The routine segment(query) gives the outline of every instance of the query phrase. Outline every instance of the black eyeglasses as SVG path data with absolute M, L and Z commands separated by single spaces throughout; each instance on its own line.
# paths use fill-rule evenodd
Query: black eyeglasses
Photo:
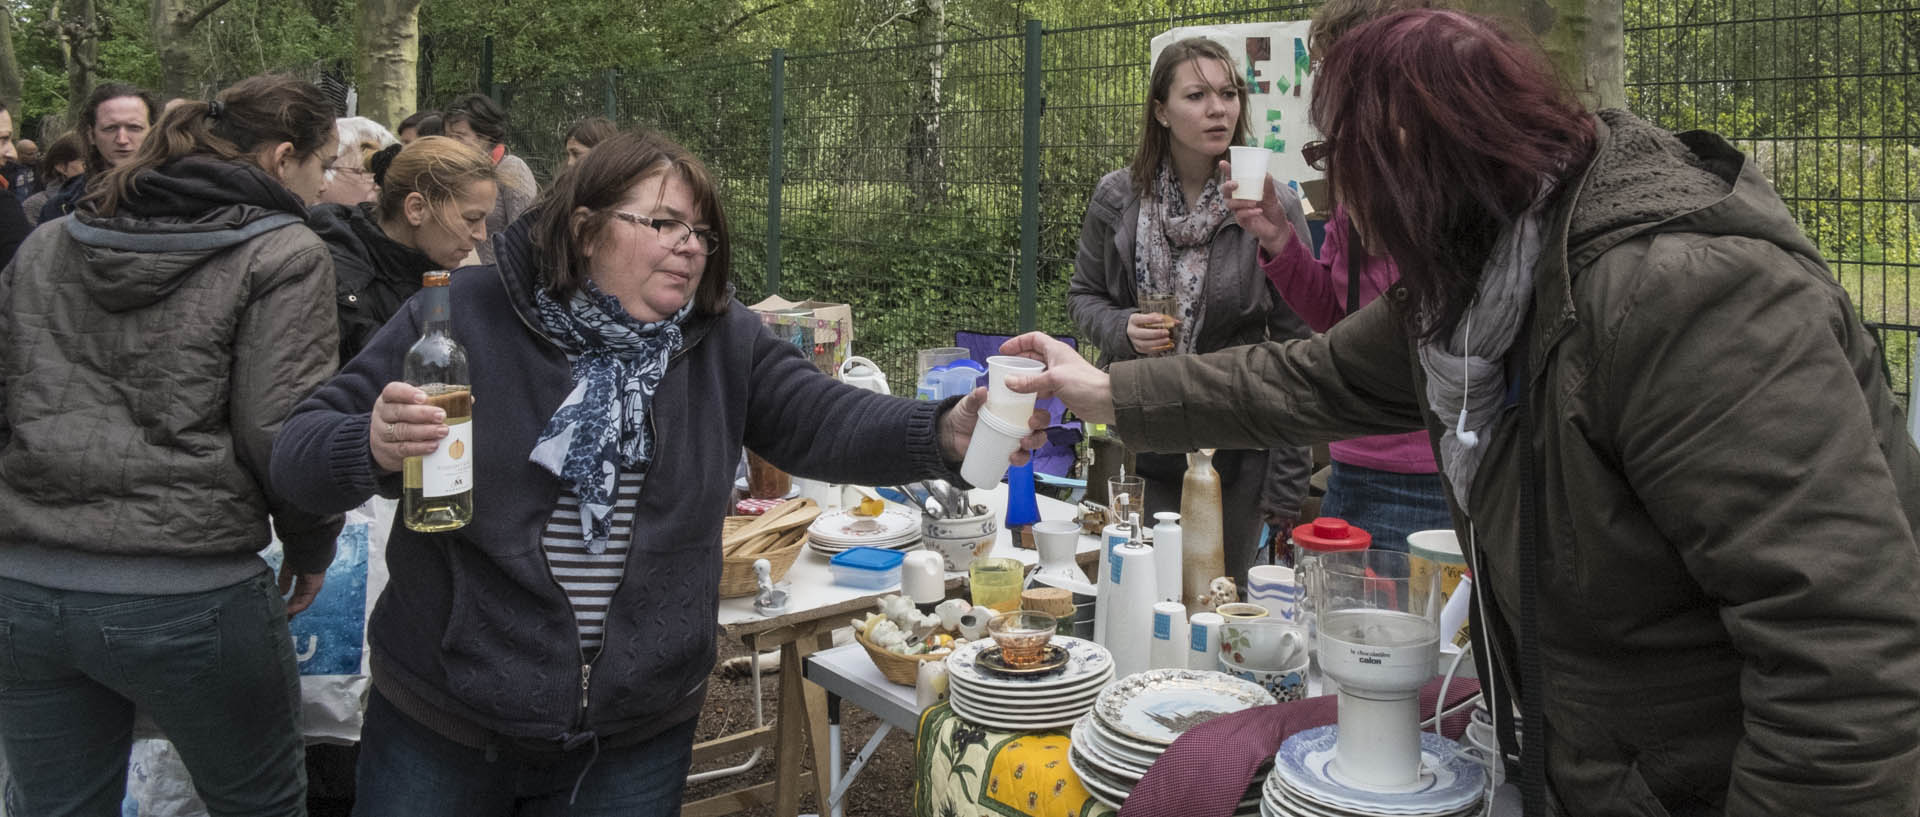
M 657 231 L 661 240 L 670 249 L 676 249 L 690 237 L 695 237 L 702 252 L 707 255 L 713 255 L 719 247 L 720 237 L 712 230 L 696 229 L 684 221 L 668 218 L 656 218 L 621 210 L 609 210 L 614 217 L 633 224 L 651 227 Z
M 1307 143 L 1301 148 L 1301 155 L 1306 164 L 1315 170 L 1323 172 L 1327 170 L 1331 146 L 1327 140 L 1315 140 Z

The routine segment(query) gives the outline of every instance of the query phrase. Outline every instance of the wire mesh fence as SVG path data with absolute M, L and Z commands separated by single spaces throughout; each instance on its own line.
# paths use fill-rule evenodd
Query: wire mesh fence
M 1750 156 L 1773 183 L 1866 320 L 1883 338 L 1895 392 L 1910 392 L 1914 344 L 1920 318 L 1914 309 L 1920 254 L 1920 124 L 1920 8 L 1911 0 L 1626 0 L 1626 45 L 1629 106 L 1662 126 L 1676 130 L 1703 128 L 1720 132 Z
M 956 329 L 1012 334 L 1028 328 L 1073 335 L 1065 298 L 1088 196 L 1101 176 L 1128 163 L 1139 136 L 1151 37 L 1172 26 L 1303 19 L 1314 6 L 1302 3 L 1078 26 L 1034 23 L 1028 30 L 925 42 L 889 43 L 717 65 L 596 74 L 499 88 L 513 115 L 512 143 L 544 179 L 562 156 L 562 134 L 580 116 L 595 115 L 658 127 L 688 145 L 719 175 L 735 246 L 735 277 L 744 301 L 772 294 L 851 303 L 857 319 L 855 351 L 879 361 L 898 391 L 912 382 L 914 348 L 949 345 Z M 1916 64 L 1920 27 L 1914 0 L 1625 0 L 1628 93 L 1631 108 L 1670 129 L 1716 129 L 1754 157 L 1779 190 L 1886 348 L 1896 392 L 1907 393 L 1920 317 L 1914 310 L 1920 203 Z M 1022 143 L 1031 122 L 1038 140 Z

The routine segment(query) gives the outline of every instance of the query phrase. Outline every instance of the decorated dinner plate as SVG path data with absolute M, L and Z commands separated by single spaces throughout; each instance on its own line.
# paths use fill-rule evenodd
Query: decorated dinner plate
M 1108 782 L 1103 775 L 1095 771 L 1092 763 L 1074 747 L 1070 744 L 1068 758 L 1070 766 L 1079 778 L 1083 786 L 1094 798 L 1115 809 L 1120 809 L 1129 790 L 1122 790 Z
M 1058 673 L 1044 676 L 1019 678 L 1000 676 L 978 665 L 978 654 L 995 643 L 990 639 L 977 639 L 955 650 L 947 659 L 949 674 L 955 682 L 974 687 L 1013 691 L 1024 690 L 1075 690 L 1103 676 L 1112 675 L 1113 663 L 1111 653 L 1095 642 L 1057 634 L 1050 643 L 1065 648 L 1068 654 L 1067 665 Z
M 1096 703 L 1094 711 L 1114 733 L 1150 744 L 1168 745 L 1188 729 L 1217 717 L 1257 706 L 1275 704 L 1275 699 L 1259 685 L 1214 671 L 1183 669 L 1159 669 L 1133 674 L 1107 687 Z
M 1097 716 L 1088 719 L 1088 732 L 1089 738 L 1100 745 L 1108 754 L 1148 765 L 1157 760 L 1167 747 L 1132 740 L 1116 735 Z
M 1110 668 L 1105 672 L 1067 686 L 1054 687 L 1014 688 L 987 686 L 961 680 L 952 682 L 953 686 L 964 688 L 975 693 L 975 697 L 989 697 L 1014 703 L 1018 702 L 1036 705 L 1051 701 L 1086 698 L 1089 703 L 1115 676 Z
M 1081 716 L 1093 707 L 1095 696 L 1061 700 L 1008 700 L 981 695 L 977 692 L 955 687 L 952 691 L 952 696 L 961 698 L 964 704 L 973 711 L 986 714 L 999 713 L 1013 716 L 1051 719 L 1055 716 L 1062 715 Z
M 1153 762 L 1123 756 L 1113 752 L 1097 738 L 1093 736 L 1091 722 L 1098 719 L 1083 718 L 1075 724 L 1070 733 L 1071 745 L 1081 751 L 1085 758 L 1109 774 L 1135 781 L 1145 775 Z
M 1333 810 L 1336 814 L 1341 810 L 1394 817 L 1431 817 L 1454 814 L 1473 807 L 1482 798 L 1485 771 L 1453 741 L 1430 732 L 1421 732 L 1421 774 L 1412 785 L 1389 791 L 1356 786 L 1333 767 L 1338 733 L 1338 724 L 1298 732 L 1286 740 L 1275 757 L 1274 777 L 1280 789 Z
M 808 528 L 808 539 L 824 545 L 843 547 L 873 544 L 877 542 L 894 542 L 909 538 L 917 538 L 920 533 L 920 516 L 895 506 L 888 506 L 880 515 L 872 517 L 858 516 L 845 509 L 830 511 L 821 514 Z
M 1070 725 L 1084 716 L 1084 711 L 1055 714 L 1026 714 L 1014 712 L 987 710 L 983 711 L 970 707 L 963 698 L 949 697 L 948 702 L 953 711 L 963 719 L 972 723 L 1006 731 L 1032 731 L 1058 729 Z

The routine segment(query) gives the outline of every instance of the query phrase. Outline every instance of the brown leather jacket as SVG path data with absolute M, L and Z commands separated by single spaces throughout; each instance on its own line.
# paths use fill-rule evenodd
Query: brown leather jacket
M 1885 379 L 1881 352 L 1812 245 L 1761 173 L 1725 141 L 1701 131 L 1674 137 L 1620 111 L 1601 114 L 1597 155 L 1576 188 L 1559 196 L 1535 281 L 1533 327 L 1525 339 L 1542 517 L 1538 628 L 1543 646 L 1549 773 L 1560 813 L 1579 815 L 1803 815 L 1887 817 L 1920 813 L 1920 559 L 1913 521 L 1920 516 L 1920 458 Z M 1424 406 L 1425 383 L 1413 345 L 1397 327 L 1404 289 L 1314 339 L 1113 366 L 1119 431 L 1155 450 L 1303 443 L 1423 428 L 1439 436 L 1444 421 Z M 1518 604 L 1519 411 L 1511 405 L 1497 422 L 1458 529 L 1473 534 L 1498 611 L 1492 640 L 1508 666 Z

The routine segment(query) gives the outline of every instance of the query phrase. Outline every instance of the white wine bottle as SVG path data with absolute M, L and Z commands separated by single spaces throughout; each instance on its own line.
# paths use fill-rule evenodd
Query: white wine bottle
M 420 297 L 425 320 L 422 337 L 409 348 L 403 365 L 403 380 L 426 391 L 429 403 L 443 410 L 449 431 L 433 454 L 405 459 L 401 508 L 403 523 L 410 529 L 423 532 L 440 532 L 458 529 L 471 521 L 473 511 L 474 459 L 471 417 L 472 400 L 466 353 L 451 335 L 449 271 L 425 272 Z

